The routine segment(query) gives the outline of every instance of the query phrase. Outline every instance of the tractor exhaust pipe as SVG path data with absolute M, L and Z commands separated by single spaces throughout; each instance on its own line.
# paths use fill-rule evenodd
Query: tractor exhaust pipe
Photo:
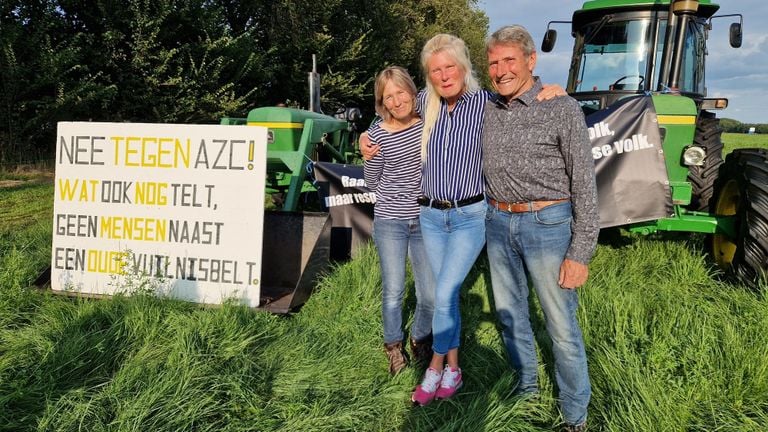
M 664 91 L 665 87 L 670 88 L 671 83 L 670 74 L 672 57 L 673 55 L 675 33 L 677 21 L 674 14 L 674 0 L 670 4 L 668 13 L 666 30 L 664 38 L 664 45 L 660 67 L 661 71 L 659 76 L 658 91 Z
M 668 14 L 664 48 L 661 65 L 661 71 L 659 83 L 659 91 L 663 91 L 665 86 L 668 89 L 674 91 L 678 89 L 683 57 L 683 52 L 687 27 L 690 20 L 691 16 L 697 12 L 699 4 L 698 0 L 671 0 Z
M 675 47 L 673 56 L 672 56 L 669 85 L 670 88 L 679 88 L 679 83 L 682 66 L 687 28 L 691 18 L 698 10 L 699 2 L 694 0 L 677 0 L 673 2 L 673 12 L 678 18 L 677 36 L 675 42 Z
M 320 76 L 317 72 L 316 61 L 316 55 L 312 54 L 312 71 L 308 73 L 309 101 L 309 111 L 323 114 L 320 104 Z

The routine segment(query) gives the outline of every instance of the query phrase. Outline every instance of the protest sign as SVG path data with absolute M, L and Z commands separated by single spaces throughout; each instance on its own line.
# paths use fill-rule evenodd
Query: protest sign
M 148 289 L 189 301 L 216 304 L 233 297 L 252 307 L 259 305 L 266 163 L 267 128 L 250 126 L 61 122 L 57 131 L 55 192 L 51 265 L 51 286 L 53 290 L 92 295 L 110 295 L 132 289 Z

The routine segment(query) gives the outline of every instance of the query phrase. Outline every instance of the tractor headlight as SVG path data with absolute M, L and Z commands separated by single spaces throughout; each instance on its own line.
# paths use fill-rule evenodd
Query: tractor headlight
M 683 155 L 683 159 L 685 164 L 690 166 L 692 165 L 696 166 L 700 166 L 704 165 L 705 160 L 706 156 L 706 152 L 703 148 L 696 146 L 690 146 L 685 149 Z

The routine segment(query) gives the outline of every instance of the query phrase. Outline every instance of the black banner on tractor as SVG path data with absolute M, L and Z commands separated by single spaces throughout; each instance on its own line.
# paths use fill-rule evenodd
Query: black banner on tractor
M 324 203 L 330 213 L 332 222 L 330 255 L 332 259 L 341 260 L 348 259 L 371 238 L 373 226 L 373 212 L 375 200 L 375 194 L 366 187 L 362 165 L 348 165 L 323 162 L 314 162 L 314 175 Z
M 586 117 L 592 148 L 592 155 L 595 162 L 601 228 L 623 225 L 666 217 L 672 215 L 672 199 L 656 114 L 651 97 L 641 96 L 621 100 L 608 108 L 594 113 Z

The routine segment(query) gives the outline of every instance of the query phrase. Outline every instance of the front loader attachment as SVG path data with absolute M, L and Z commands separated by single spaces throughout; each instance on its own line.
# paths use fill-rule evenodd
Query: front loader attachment
M 265 212 L 264 224 L 262 262 L 261 297 L 259 308 L 276 313 L 287 313 L 300 307 L 308 299 L 319 276 L 325 272 L 329 264 L 331 222 L 328 213 Z

